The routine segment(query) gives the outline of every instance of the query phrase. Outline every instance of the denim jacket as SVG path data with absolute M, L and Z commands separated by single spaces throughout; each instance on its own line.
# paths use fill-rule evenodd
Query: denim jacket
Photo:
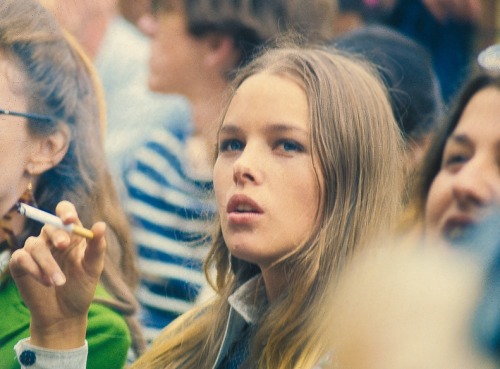
M 263 282 L 259 274 L 242 285 L 229 297 L 228 301 L 230 305 L 230 309 L 229 316 L 227 321 L 223 340 L 215 362 L 212 369 L 217 369 L 220 365 L 230 349 L 240 336 L 243 329 L 247 323 L 251 325 L 256 324 L 260 316 L 264 306 L 267 305 L 267 298 Z

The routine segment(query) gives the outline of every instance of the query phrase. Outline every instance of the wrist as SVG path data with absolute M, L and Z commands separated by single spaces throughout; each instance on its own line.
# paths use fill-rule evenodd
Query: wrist
M 85 343 L 87 325 L 87 316 L 79 318 L 68 318 L 49 325 L 38 325 L 31 322 L 30 329 L 30 344 L 43 348 L 59 350 L 67 350 L 82 347 Z

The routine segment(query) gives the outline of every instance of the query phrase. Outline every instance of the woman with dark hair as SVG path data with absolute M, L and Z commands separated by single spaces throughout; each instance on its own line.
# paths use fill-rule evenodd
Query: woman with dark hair
M 35 1 L 4 0 L 0 5 L 0 89 L 2 96 L 0 111 L 1 168 L 0 195 L 0 249 L 2 260 L 0 295 L 0 305 L 3 315 L 0 321 L 0 360 L 3 368 L 17 368 L 18 364 L 12 354 L 14 344 L 21 338 L 29 335 L 30 318 L 28 309 L 23 304 L 10 274 L 7 261 L 12 253 L 23 246 L 26 240 L 40 233 L 42 225 L 24 218 L 14 210 L 18 201 L 34 205 L 53 214 L 61 199 L 73 202 L 83 223 L 90 224 L 103 219 L 109 224 L 106 236 L 108 246 L 103 274 L 89 313 L 87 334 L 90 351 L 96 353 L 89 361 L 89 368 L 116 367 L 123 365 L 132 338 L 136 350 L 140 351 L 143 343 L 134 314 L 137 306 L 131 289 L 137 284 L 137 275 L 132 244 L 124 215 L 119 206 L 116 193 L 104 160 L 102 138 L 105 127 L 101 94 L 91 66 L 74 42 L 61 31 L 50 14 Z M 112 335 L 115 340 L 107 341 Z
M 420 181 L 417 185 L 414 200 L 417 210 L 416 218 L 423 220 L 425 236 L 443 239 L 453 244 L 482 223 L 500 203 L 500 178 L 498 174 L 498 159 L 497 145 L 500 141 L 500 131 L 497 125 L 500 114 L 500 77 L 484 73 L 475 76 L 465 86 L 456 100 L 440 130 L 436 135 L 423 162 Z

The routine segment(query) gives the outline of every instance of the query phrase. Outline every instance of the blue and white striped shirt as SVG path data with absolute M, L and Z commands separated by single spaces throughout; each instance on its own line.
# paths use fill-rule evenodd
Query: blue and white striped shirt
M 187 152 L 186 138 L 180 136 L 176 136 L 166 129 L 154 131 L 150 139 L 136 153 L 131 166 L 125 173 L 124 181 L 128 192 L 128 198 L 125 204 L 126 210 L 131 217 L 133 234 L 137 247 L 141 280 L 137 296 L 143 308 L 142 320 L 146 337 L 149 341 L 155 338 L 161 329 L 178 316 L 193 307 L 206 283 L 202 269 L 202 261 L 208 250 L 208 240 L 215 211 L 215 203 L 211 178 L 199 178 L 190 167 Z

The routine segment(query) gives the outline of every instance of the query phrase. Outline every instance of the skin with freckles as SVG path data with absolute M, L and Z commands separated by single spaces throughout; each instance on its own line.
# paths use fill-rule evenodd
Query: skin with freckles
M 426 204 L 425 215 L 425 222 L 428 235 L 454 241 L 466 228 L 479 223 L 495 209 L 500 202 L 500 89 L 489 87 L 478 92 L 467 104 L 461 116 L 455 129 L 446 142 L 441 163 L 441 167 L 430 188 Z

